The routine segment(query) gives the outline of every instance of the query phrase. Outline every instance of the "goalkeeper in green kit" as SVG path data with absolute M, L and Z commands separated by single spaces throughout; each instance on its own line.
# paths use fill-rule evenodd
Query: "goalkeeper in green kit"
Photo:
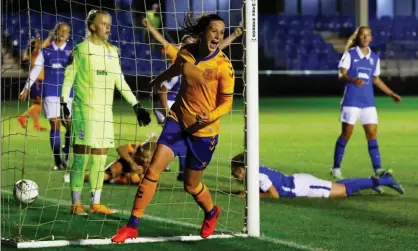
M 109 148 L 114 148 L 114 135 L 112 107 L 115 87 L 119 90 L 124 98 L 133 108 L 140 126 L 147 125 L 151 122 L 149 114 L 139 103 L 124 78 L 119 61 L 118 49 L 107 41 L 110 34 L 111 17 L 106 11 L 91 10 L 88 15 L 86 22 L 86 39 L 74 48 L 65 72 L 65 77 L 62 89 L 61 102 L 62 115 L 70 115 L 66 102 L 69 98 L 71 88 L 74 84 L 74 94 L 72 116 L 73 145 L 74 159 L 70 171 L 70 180 L 72 195 L 71 213 L 78 215 L 87 215 L 81 203 L 81 194 L 86 166 L 90 164 L 90 178 L 91 200 L 90 213 L 111 214 L 116 212 L 100 203 L 100 198 L 104 177 L 104 169 Z

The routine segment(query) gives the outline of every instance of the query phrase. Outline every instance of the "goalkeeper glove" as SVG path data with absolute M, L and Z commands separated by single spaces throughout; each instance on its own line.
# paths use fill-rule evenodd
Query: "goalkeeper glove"
M 151 122 L 151 118 L 149 112 L 144 109 L 141 105 L 142 104 L 138 103 L 134 105 L 133 108 L 137 118 L 139 126 L 146 126 Z
M 60 112 L 61 122 L 64 127 L 68 126 L 67 125 L 66 117 L 70 117 L 70 113 L 69 109 L 67 105 L 67 103 L 63 102 L 61 102 L 60 104 L 61 106 L 61 110 Z

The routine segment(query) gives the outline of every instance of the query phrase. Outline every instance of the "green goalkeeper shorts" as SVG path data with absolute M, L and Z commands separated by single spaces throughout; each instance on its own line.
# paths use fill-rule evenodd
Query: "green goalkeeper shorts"
M 77 107 L 74 107 L 72 117 L 72 118 L 73 145 L 84 145 L 88 146 L 92 148 L 114 148 L 114 135 L 113 118 L 113 114 L 111 110 L 104 113 L 100 112 L 92 111 L 88 109 L 77 109 Z

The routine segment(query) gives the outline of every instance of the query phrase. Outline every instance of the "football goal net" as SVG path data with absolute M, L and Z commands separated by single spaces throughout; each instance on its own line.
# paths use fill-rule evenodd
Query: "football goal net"
M 73 47 L 85 39 L 87 14 L 93 9 L 108 11 L 112 18 L 109 40 L 119 50 L 119 59 L 123 75 L 132 90 L 147 110 L 152 111 L 159 109 L 158 96 L 148 87 L 148 83 L 170 65 L 164 46 L 151 30 L 143 24 L 145 17 L 166 42 L 180 46 L 184 32 L 181 26 L 186 15 L 192 12 L 195 19 L 203 14 L 216 13 L 224 19 L 226 28 L 224 39 L 235 34 L 236 29 L 243 25 L 243 36 L 237 36 L 223 51 L 229 58 L 235 70 L 234 106 L 230 113 L 222 118 L 219 140 L 211 162 L 205 170 L 203 181 L 209 188 L 215 204 L 223 208 L 213 238 L 228 238 L 260 235 L 258 173 L 258 57 L 257 0 L 220 0 L 216 1 L 196 0 L 135 1 L 129 0 L 94 0 L 90 1 L 78 0 L 4 0 L 1 7 L 2 58 L 1 81 L 1 230 L 2 244 L 8 244 L 20 248 L 33 248 L 76 245 L 98 245 L 111 244 L 110 239 L 120 227 L 126 224 L 138 186 L 131 184 L 119 184 L 113 179 L 107 180 L 103 186 L 101 203 L 118 211 L 114 215 L 89 214 L 90 192 L 88 181 L 84 184 L 81 196 L 87 215 L 83 216 L 70 214 L 71 192 L 67 177 L 68 169 L 56 167 L 51 137 L 60 138 L 60 157 L 65 163 L 65 140 L 73 141 L 74 134 L 66 135 L 66 128 L 61 126 L 57 135 L 52 136 L 51 117 L 43 93 L 47 80 L 46 69 L 63 67 L 60 62 L 45 57 L 42 61 L 45 75 L 40 74 L 28 93 L 26 101 L 19 99 L 39 54 L 48 47 L 60 51 L 50 44 L 51 32 L 57 23 L 67 23 L 70 29 L 67 45 Z M 167 241 L 189 241 L 200 240 L 199 233 L 203 217 L 203 212 L 188 193 L 184 192 L 183 182 L 179 176 L 179 163 L 176 158 L 161 176 L 155 196 L 148 207 L 140 225 L 140 237 L 126 241 L 132 243 Z M 152 135 L 158 136 L 162 129 L 152 113 L 152 123 L 146 127 L 138 127 L 134 113 L 119 92 L 115 91 L 113 107 L 113 121 L 115 149 L 109 149 L 106 165 L 123 158 L 116 149 L 120 146 L 145 142 Z M 31 180 L 37 183 L 39 195 L 33 203 L 26 205 L 20 203 L 12 196 L 15 183 L 23 179 Z M 231 175 L 230 160 L 244 151 L 245 155 L 246 179 L 240 183 Z M 71 166 L 74 156 L 70 147 L 67 166 Z M 128 183 L 132 182 L 123 172 Z

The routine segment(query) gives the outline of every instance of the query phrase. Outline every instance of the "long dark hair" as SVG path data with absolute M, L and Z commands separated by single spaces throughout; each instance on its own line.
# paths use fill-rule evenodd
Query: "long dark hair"
M 245 163 L 245 157 L 244 153 L 241 153 L 237 155 L 232 158 L 230 165 L 231 165 L 231 169 L 234 170 L 236 168 L 240 167 L 244 167 Z
M 200 17 L 194 21 L 193 20 L 192 16 L 193 16 L 192 12 L 190 12 L 185 16 L 183 25 L 180 25 L 184 30 L 186 34 L 192 37 L 197 39 L 201 39 L 212 21 L 220 21 L 224 22 L 224 21 L 219 15 L 215 14 L 210 14 L 206 15 L 204 14 Z

